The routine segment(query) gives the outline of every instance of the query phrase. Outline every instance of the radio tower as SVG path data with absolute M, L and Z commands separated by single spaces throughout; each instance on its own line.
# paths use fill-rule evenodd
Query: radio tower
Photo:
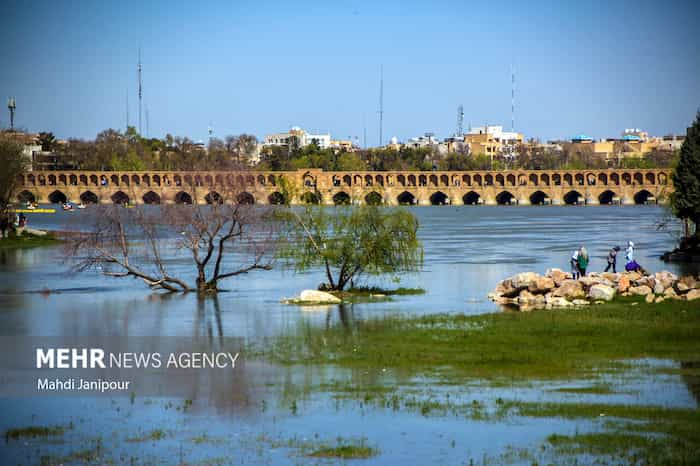
M 463 105 L 460 104 L 458 107 L 457 114 L 457 136 L 460 137 L 463 135 L 463 122 L 464 114 Z
M 137 66 L 138 74 L 138 115 L 139 135 L 143 134 L 142 133 L 142 68 L 140 48 L 139 46 L 138 53 L 138 68 Z
M 382 145 L 383 139 L 383 64 L 380 67 L 380 79 L 379 102 L 379 147 L 383 146 Z
M 512 87 L 511 92 L 511 131 L 514 132 L 515 110 L 515 74 L 513 65 L 511 63 L 511 83 Z

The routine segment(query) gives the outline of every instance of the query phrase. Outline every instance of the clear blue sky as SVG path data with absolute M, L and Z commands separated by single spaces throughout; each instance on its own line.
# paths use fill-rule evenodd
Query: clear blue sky
M 16 125 L 32 131 L 50 130 L 60 137 L 92 137 L 103 128 L 124 128 L 128 90 L 132 125 L 137 121 L 137 49 L 142 46 L 144 101 L 150 115 L 150 136 L 162 136 L 169 133 L 205 140 L 210 122 L 216 136 L 249 132 L 259 137 L 297 125 L 313 131 L 330 131 L 334 137 L 363 136 L 363 120 L 369 145 L 377 145 L 379 65 L 384 64 L 384 137 L 409 138 L 430 130 L 443 137 L 455 132 L 457 105 L 464 104 L 466 125 L 499 124 L 510 127 L 510 63 L 516 69 L 516 129 L 530 136 L 546 139 L 585 133 L 594 137 L 616 136 L 626 127 L 640 127 L 654 134 L 683 133 L 700 105 L 700 1 L 540 1 L 536 2 L 436 1 L 281 1 L 161 2 L 39 1 L 3 0 L 0 18 L 0 92 L 3 102 L 0 125 L 9 125 L 6 97 L 17 97 Z

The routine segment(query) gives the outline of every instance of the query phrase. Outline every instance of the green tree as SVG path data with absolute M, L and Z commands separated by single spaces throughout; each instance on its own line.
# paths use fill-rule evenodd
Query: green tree
M 367 206 L 362 208 L 347 207 L 330 210 L 320 207 L 307 207 L 301 215 L 292 210 L 291 229 L 287 246 L 281 248 L 281 256 L 289 261 L 297 271 L 304 271 L 316 266 L 323 266 L 328 282 L 321 287 L 331 290 L 341 291 L 354 279 L 364 274 L 372 275 L 393 274 L 417 270 L 423 262 L 423 248 L 417 236 L 418 221 L 415 216 L 406 210 L 385 209 L 380 207 Z
M 56 146 L 57 142 L 55 137 L 53 133 L 49 132 L 40 132 L 38 135 L 38 140 L 42 148 L 42 151 L 50 152 L 54 150 Z
M 21 175 L 28 168 L 29 162 L 23 153 L 22 146 L 9 137 L 4 136 L 0 136 L 0 164 L 2 168 L 0 171 L 0 218 L 8 219 L 12 209 L 11 208 L 12 200 L 18 185 L 18 175 Z
M 700 111 L 698 111 L 694 123 L 688 128 L 685 140 L 681 148 L 679 160 L 672 177 L 675 191 L 672 197 L 672 205 L 675 215 L 686 223 L 685 239 L 690 239 L 687 224 L 688 219 L 695 224 L 695 234 L 692 243 L 696 245 L 700 242 L 700 128 Z

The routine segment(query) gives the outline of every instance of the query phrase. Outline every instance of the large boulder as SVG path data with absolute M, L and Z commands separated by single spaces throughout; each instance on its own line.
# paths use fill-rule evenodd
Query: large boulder
M 679 280 L 675 285 L 675 289 L 678 295 L 679 294 L 683 294 L 687 293 L 690 289 L 687 285 L 687 284 L 682 281 Z
M 642 276 L 640 273 L 636 272 L 625 272 L 625 274 L 630 281 L 631 282 L 633 282 L 640 279 Z
M 534 294 L 544 294 L 550 291 L 555 287 L 555 283 L 553 279 L 549 277 L 538 276 L 528 287 L 528 291 Z
M 516 288 L 512 285 L 512 281 L 510 279 L 506 279 L 498 283 L 494 291 L 494 294 L 500 296 L 507 298 L 514 298 L 518 296 L 520 290 Z
M 589 288 L 597 284 L 601 284 L 612 287 L 614 284 L 613 282 L 604 278 L 605 277 L 591 275 L 589 276 L 581 277 L 578 281 L 584 285 L 584 287 Z
M 669 287 L 671 288 L 668 288 L 664 291 L 663 296 L 666 298 L 675 298 L 678 296 L 673 287 Z
M 301 292 L 298 301 L 307 303 L 328 304 L 336 304 L 341 302 L 341 299 L 329 293 L 323 291 L 313 290 L 305 290 Z
M 582 285 L 579 281 L 573 280 L 564 280 L 559 287 L 552 291 L 552 297 L 562 297 L 568 300 L 572 300 L 577 298 L 581 298 L 585 297 L 585 293 Z
M 654 274 L 654 277 L 657 284 L 659 283 L 666 289 L 672 287 L 674 282 L 678 280 L 677 276 L 670 272 L 666 271 L 662 271 Z
M 555 286 L 559 287 L 563 281 L 572 278 L 571 274 L 556 268 L 548 269 L 545 276 L 551 278 L 554 282 Z
M 693 289 L 688 292 L 685 296 L 685 298 L 689 301 L 694 301 L 692 300 L 700 299 L 700 289 Z
M 626 293 L 629 289 L 631 285 L 630 282 L 629 278 L 625 275 L 620 275 L 617 286 L 618 288 L 618 292 L 621 293 Z
M 550 301 L 546 304 L 553 306 L 551 307 L 568 307 L 573 306 L 572 302 L 568 301 L 568 300 L 562 297 L 552 297 Z
M 688 289 L 693 289 L 697 287 L 698 283 L 698 281 L 692 276 L 682 276 L 678 281 L 688 287 Z
M 540 275 L 534 272 L 523 272 L 509 278 L 513 287 L 519 290 L 526 289 L 530 287 L 530 285 L 535 283 L 537 279 L 541 277 Z
M 597 284 L 590 287 L 588 293 L 588 297 L 593 300 L 600 300 L 609 301 L 613 299 L 616 293 L 615 289 L 611 286 L 603 284 Z
M 649 286 L 643 285 L 640 286 L 630 287 L 629 292 L 631 295 L 646 296 L 652 293 L 652 289 Z
M 666 289 L 663 284 L 662 281 L 658 280 L 657 280 L 653 288 L 653 290 L 654 294 L 658 295 L 662 295 Z

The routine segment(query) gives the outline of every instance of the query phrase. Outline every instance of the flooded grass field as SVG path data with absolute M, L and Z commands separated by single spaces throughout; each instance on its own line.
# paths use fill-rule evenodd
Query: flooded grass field
M 656 228 L 665 215 L 660 207 L 414 207 L 421 224 L 419 235 L 426 249 L 423 271 L 395 279 L 369 280 L 361 285 L 423 289 L 423 294 L 398 294 L 389 300 L 311 307 L 281 304 L 283 300 L 323 281 L 321 270 L 297 274 L 279 267 L 238 277 L 223 284 L 227 291 L 214 298 L 153 293 L 139 281 L 71 273 L 60 246 L 0 251 L 0 333 L 6 337 L 159 337 L 192 338 L 216 351 L 236 340 L 242 364 L 216 378 L 186 378 L 178 382 L 178 397 L 133 391 L 116 395 L 16 395 L 0 398 L 1 464 L 329 464 L 333 463 L 483 465 L 510 464 L 696 464 L 700 447 L 700 304 L 674 302 L 651 305 L 634 302 L 617 302 L 588 309 L 521 313 L 503 311 L 485 297 L 502 278 L 526 270 L 566 269 L 571 252 L 584 243 L 592 256 L 589 270 L 603 270 L 608 248 L 634 240 L 639 262 L 650 271 L 694 272 L 661 262 L 658 257 L 674 245 L 673 235 Z M 75 231 L 89 226 L 90 208 L 76 212 L 29 216 L 31 227 Z M 186 259 L 173 259 L 173 268 L 184 277 L 193 273 Z

